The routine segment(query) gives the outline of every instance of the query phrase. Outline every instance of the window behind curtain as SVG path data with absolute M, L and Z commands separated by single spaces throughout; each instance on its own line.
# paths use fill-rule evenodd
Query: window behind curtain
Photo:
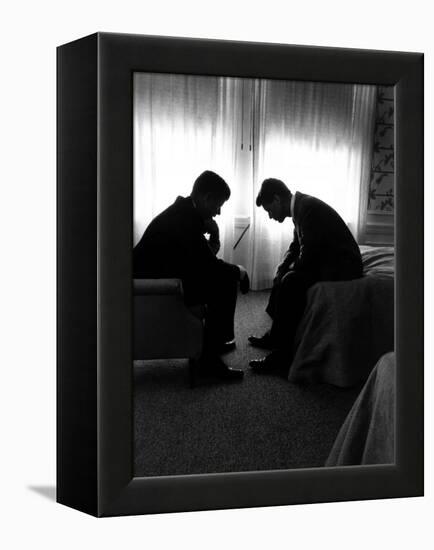
M 253 196 L 257 195 L 263 178 L 272 177 L 282 179 L 292 191 L 299 191 L 316 196 L 336 209 L 349 226 L 356 238 L 360 236 L 363 224 L 362 213 L 366 211 L 366 203 L 372 142 L 375 87 L 346 84 L 257 80 L 255 88 L 255 130 Z M 253 209 L 253 237 L 251 241 L 250 268 L 252 275 L 253 288 L 265 288 L 271 285 L 276 265 L 287 248 L 292 237 L 292 223 L 287 220 L 282 225 L 271 222 L 263 209 Z
M 254 202 L 262 180 L 267 177 L 281 178 L 292 191 L 299 190 L 325 200 L 341 214 L 357 237 L 363 229 L 372 139 L 375 87 L 371 86 L 179 75 L 136 73 L 134 77 L 134 244 L 138 241 L 149 222 L 180 195 L 188 196 L 195 178 L 205 169 L 215 170 L 227 181 L 232 191 L 231 199 L 224 205 L 221 217 L 217 218 L 220 227 L 222 246 L 221 254 L 228 262 L 233 260 L 234 217 L 241 214 L 250 218 L 251 226 L 244 238 L 248 240 L 248 253 L 243 260 L 252 276 L 253 289 L 271 287 L 275 267 L 292 238 L 292 223 L 288 220 L 281 224 L 268 220 L 263 210 L 255 207 Z
M 178 195 L 186 196 L 190 194 L 193 184 L 198 175 L 205 170 L 213 170 L 225 179 L 233 190 L 235 178 L 237 132 L 240 127 L 240 79 L 175 75 L 134 73 L 134 245 L 138 242 L 146 227 L 153 218 L 172 203 Z M 230 259 L 233 239 L 231 200 L 225 204 L 219 221 L 223 254 Z

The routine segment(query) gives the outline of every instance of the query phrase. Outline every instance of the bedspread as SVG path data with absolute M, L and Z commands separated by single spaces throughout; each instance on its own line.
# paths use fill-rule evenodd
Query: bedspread
M 324 466 L 337 466 L 367 464 L 389 464 L 395 462 L 395 358 L 394 353 L 388 353 L 382 357 L 374 368 L 340 430 L 327 460 Z
M 361 247 L 364 270 L 364 276 L 358 280 L 335 282 L 323 282 L 315 284 L 308 292 L 307 305 L 295 338 L 295 353 L 288 377 L 289 381 L 300 383 L 325 382 L 338 386 L 346 387 L 364 383 L 381 355 L 394 350 L 394 264 L 393 247 Z

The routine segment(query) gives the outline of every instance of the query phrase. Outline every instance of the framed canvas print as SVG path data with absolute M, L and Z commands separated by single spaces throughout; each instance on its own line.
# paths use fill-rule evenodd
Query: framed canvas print
M 98 33 L 58 48 L 58 344 L 57 501 L 96 516 L 105 516 L 416 496 L 423 494 L 423 54 Z

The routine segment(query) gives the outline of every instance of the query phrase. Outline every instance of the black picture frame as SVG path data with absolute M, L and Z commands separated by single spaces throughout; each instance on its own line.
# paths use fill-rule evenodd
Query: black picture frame
M 418 496 L 423 495 L 423 65 L 423 54 L 131 35 L 97 33 L 58 48 L 57 109 L 58 121 L 57 162 L 58 250 L 57 501 L 96 516 L 107 516 Z M 132 365 L 132 270 L 131 266 L 133 153 L 132 148 L 132 76 L 135 71 L 395 85 L 396 203 L 396 321 L 395 325 L 397 370 L 396 463 L 392 465 L 228 473 L 144 478 L 133 478 Z

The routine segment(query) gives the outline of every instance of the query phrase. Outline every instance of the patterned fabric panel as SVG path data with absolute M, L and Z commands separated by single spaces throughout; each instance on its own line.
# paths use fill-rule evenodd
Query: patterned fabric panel
M 393 213 L 394 209 L 394 91 L 393 87 L 379 86 L 377 90 L 377 99 L 374 142 L 371 176 L 369 192 L 368 211 L 387 213 Z

